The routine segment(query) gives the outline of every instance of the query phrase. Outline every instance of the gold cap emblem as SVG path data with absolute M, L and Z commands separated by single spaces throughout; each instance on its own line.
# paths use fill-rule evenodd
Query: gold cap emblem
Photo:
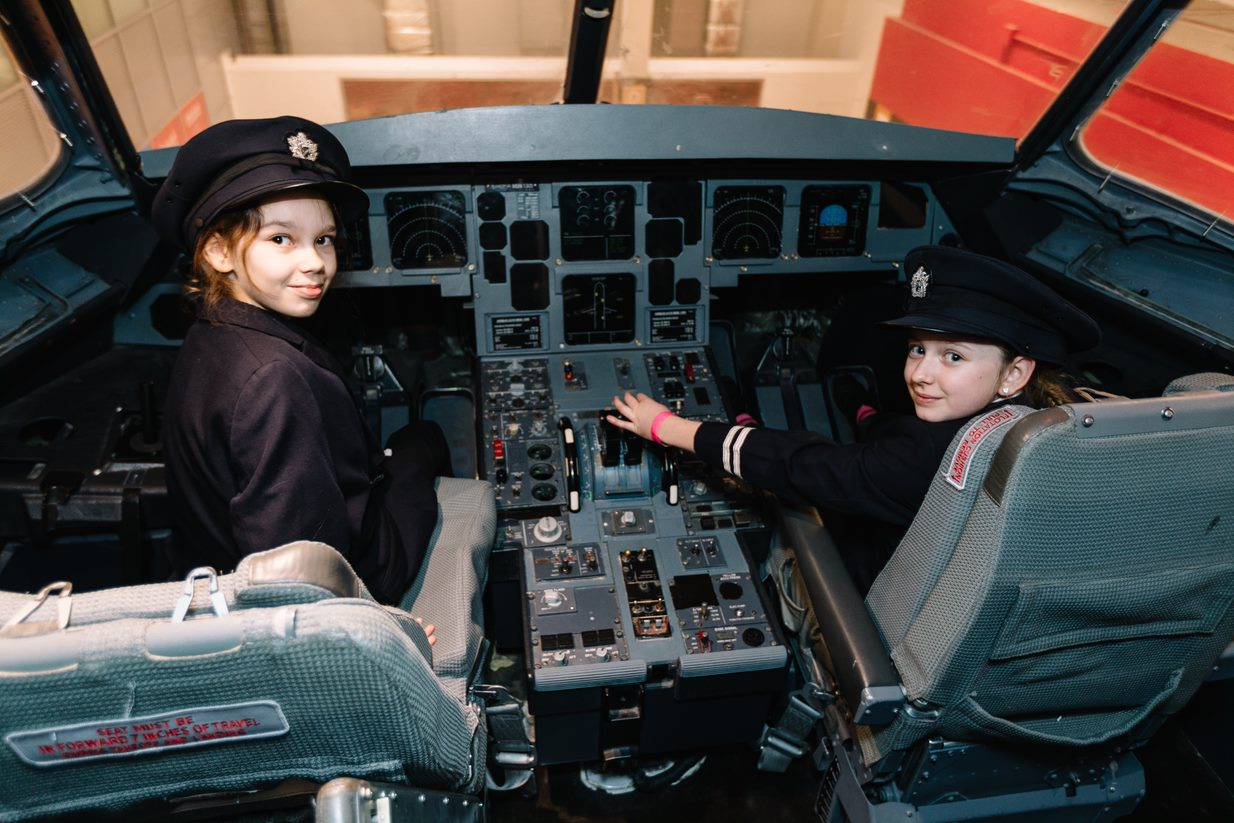
M 913 298 L 924 298 L 927 294 L 930 276 L 923 266 L 921 266 L 912 274 L 910 282 L 910 293 Z
M 291 155 L 296 158 L 311 161 L 315 161 L 318 156 L 318 145 L 313 141 L 302 131 L 292 135 L 288 136 L 287 141 Z

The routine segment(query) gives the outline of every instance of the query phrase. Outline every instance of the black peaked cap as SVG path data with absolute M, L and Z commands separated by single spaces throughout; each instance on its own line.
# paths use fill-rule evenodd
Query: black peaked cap
M 1068 355 L 1095 347 L 1101 340 L 1101 331 L 1093 319 L 1031 275 L 1003 261 L 953 247 L 920 246 L 907 253 L 904 264 L 909 290 L 904 316 L 887 322 L 892 325 L 991 340 L 1005 344 L 1017 353 L 1048 363 L 1063 363 Z
M 320 124 L 298 117 L 285 116 L 266 119 L 229 120 L 207 127 L 181 147 L 153 203 L 151 217 L 157 231 L 168 242 L 192 252 L 202 230 L 223 213 L 275 193 L 301 187 L 314 187 L 337 206 L 345 222 L 357 219 L 368 210 L 368 196 L 352 182 L 350 161 L 340 141 Z

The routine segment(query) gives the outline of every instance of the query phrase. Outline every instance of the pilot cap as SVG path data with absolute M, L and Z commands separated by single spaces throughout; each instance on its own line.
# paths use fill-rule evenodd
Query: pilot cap
M 921 246 L 907 253 L 904 266 L 909 288 L 905 315 L 887 324 L 968 337 L 987 339 L 1002 343 L 1016 353 L 1048 363 L 1063 363 L 1069 354 L 1092 348 L 1100 342 L 1102 332 L 1092 318 L 1029 274 L 1005 262 L 953 247 Z
M 218 215 L 272 194 L 302 187 L 313 187 L 336 205 L 345 223 L 359 218 L 368 210 L 368 196 L 351 181 L 351 165 L 341 142 L 321 125 L 299 117 L 287 116 L 267 119 L 228 120 L 206 128 L 180 147 L 169 173 L 155 197 L 151 216 L 156 229 L 166 241 L 192 252 L 201 233 Z

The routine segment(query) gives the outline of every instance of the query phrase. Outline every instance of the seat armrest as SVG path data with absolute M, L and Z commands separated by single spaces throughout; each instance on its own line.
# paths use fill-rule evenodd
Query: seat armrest
M 779 524 L 783 542 L 794 549 L 797 565 L 830 656 L 841 694 L 852 713 L 855 724 L 880 725 L 891 721 L 904 703 L 904 691 L 879 634 L 832 539 L 814 510 L 780 503 Z

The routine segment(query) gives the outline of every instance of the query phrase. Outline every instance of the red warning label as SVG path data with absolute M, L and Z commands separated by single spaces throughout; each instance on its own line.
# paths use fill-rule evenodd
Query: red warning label
M 187 748 L 216 743 L 231 742 L 282 735 L 288 731 L 288 723 L 278 704 L 271 700 L 191 709 L 154 715 L 11 733 L 5 736 L 5 741 L 22 760 L 31 765 L 42 766 L 159 752 L 173 748 Z
M 946 470 L 946 480 L 957 489 L 964 490 L 971 459 L 981 442 L 994 430 L 1018 417 L 1020 412 L 1012 408 L 1003 408 L 989 413 L 972 424 L 965 433 Z

